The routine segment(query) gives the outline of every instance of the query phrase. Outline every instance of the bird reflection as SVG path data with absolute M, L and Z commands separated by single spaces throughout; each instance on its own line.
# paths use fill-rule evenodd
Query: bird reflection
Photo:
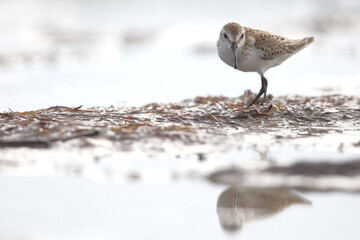
M 291 205 L 298 204 L 309 205 L 312 203 L 291 189 L 274 189 L 252 188 L 245 188 L 236 186 L 232 186 L 221 193 L 218 199 L 217 206 L 217 211 L 220 223 L 223 229 L 234 232 L 241 229 L 246 222 L 259 220 L 265 218 L 270 217 L 279 213 Z

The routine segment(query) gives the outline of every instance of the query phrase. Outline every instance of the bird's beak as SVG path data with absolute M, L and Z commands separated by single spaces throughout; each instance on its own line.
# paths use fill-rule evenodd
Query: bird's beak
M 234 42 L 231 44 L 231 48 L 233 52 L 234 56 L 234 67 L 236 70 L 238 66 L 237 61 L 238 57 L 237 59 L 237 53 L 238 55 L 237 51 L 238 47 L 237 48 L 237 44 L 238 43 Z

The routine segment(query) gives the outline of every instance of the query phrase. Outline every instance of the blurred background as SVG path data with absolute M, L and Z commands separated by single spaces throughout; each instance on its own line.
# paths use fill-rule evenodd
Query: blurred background
M 243 25 L 276 33 L 292 38 L 315 36 L 314 44 L 287 61 L 282 65 L 267 72 L 269 82 L 269 92 L 276 95 L 339 93 L 355 94 L 360 92 L 359 80 L 360 76 L 359 60 L 360 52 L 360 2 L 355 0 L 234 1 L 230 0 L 222 1 L 159 0 L 155 1 L 95 0 L 0 0 L 0 111 L 11 110 L 15 111 L 32 110 L 56 105 L 79 106 L 102 106 L 131 104 L 145 104 L 151 102 L 173 102 L 201 95 L 224 95 L 230 97 L 240 96 L 247 88 L 257 92 L 260 87 L 260 79 L 256 73 L 243 73 L 230 68 L 217 57 L 216 44 L 220 29 L 226 22 L 235 21 Z

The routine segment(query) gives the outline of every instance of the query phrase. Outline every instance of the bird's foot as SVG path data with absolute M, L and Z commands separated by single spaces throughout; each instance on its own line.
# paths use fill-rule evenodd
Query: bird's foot
M 269 99 L 266 97 L 265 97 L 259 102 L 258 106 L 263 105 L 268 102 Z M 255 98 L 251 103 L 243 107 L 247 109 L 248 109 L 256 103 L 258 99 L 257 98 L 255 102 Z

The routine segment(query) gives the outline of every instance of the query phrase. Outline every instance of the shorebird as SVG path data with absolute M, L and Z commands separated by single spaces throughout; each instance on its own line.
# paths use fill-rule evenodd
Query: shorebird
M 247 107 L 252 105 L 264 94 L 263 102 L 266 100 L 268 81 L 265 77 L 264 74 L 268 69 L 279 65 L 284 61 L 304 48 L 315 39 L 312 37 L 307 37 L 300 39 L 293 40 L 264 31 L 242 26 L 239 24 L 231 21 L 222 27 L 217 44 L 217 48 L 218 54 L 222 61 L 238 70 L 245 72 L 257 72 L 261 78 L 261 89 L 257 95 Z

